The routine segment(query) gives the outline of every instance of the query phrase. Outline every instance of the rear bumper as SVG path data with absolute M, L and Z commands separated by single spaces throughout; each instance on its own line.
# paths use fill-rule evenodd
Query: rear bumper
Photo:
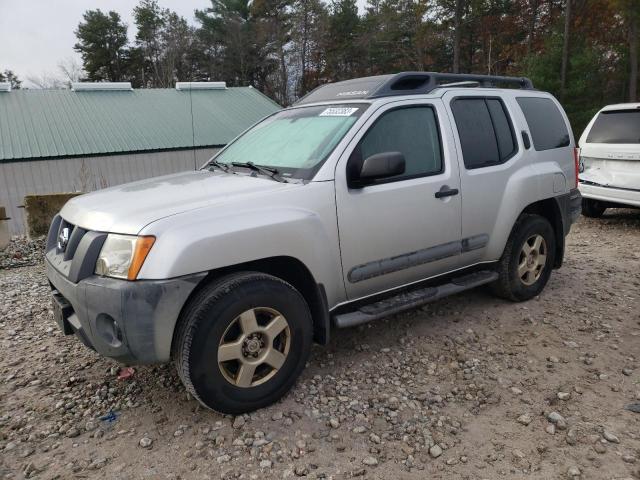
M 90 276 L 76 283 L 71 282 L 52 265 L 47 257 L 45 261 L 47 274 L 53 289 L 54 301 L 63 306 L 65 313 L 61 326 L 63 333 L 75 333 L 85 344 L 102 355 L 130 365 L 169 362 L 174 328 L 182 307 L 193 290 L 206 274 L 202 273 L 168 280 L 129 281 L 95 276 Z
M 572 189 L 569 195 L 569 213 L 568 213 L 570 224 L 575 223 L 581 215 L 582 205 L 582 197 L 579 189 Z M 568 234 L 568 228 L 566 232 Z
M 585 198 L 618 204 L 640 207 L 640 190 L 625 189 L 580 183 L 579 187 L 581 195 Z

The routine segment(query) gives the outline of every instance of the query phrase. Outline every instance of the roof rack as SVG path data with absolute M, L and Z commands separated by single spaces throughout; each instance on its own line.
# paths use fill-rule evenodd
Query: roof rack
M 438 88 L 457 87 L 470 87 L 475 86 L 497 88 L 501 86 L 525 89 L 534 89 L 531 80 L 525 77 L 516 77 L 428 72 L 404 72 L 396 74 L 375 76 L 355 79 L 323 85 L 317 88 L 299 100 L 296 105 L 335 100 L 362 99 L 371 99 L 390 96 L 427 94 Z

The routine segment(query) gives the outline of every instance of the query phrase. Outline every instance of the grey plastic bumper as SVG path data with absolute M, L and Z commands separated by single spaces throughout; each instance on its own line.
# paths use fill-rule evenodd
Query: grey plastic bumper
M 564 235 L 567 236 L 571 228 L 572 224 L 576 222 L 580 216 L 581 212 L 582 198 L 578 188 L 574 189 L 571 189 L 569 193 L 556 197 L 557 202 L 558 201 L 563 223 Z
M 63 331 L 76 333 L 86 345 L 96 350 L 99 354 L 129 365 L 141 364 L 160 363 L 169 361 L 174 328 L 181 310 L 188 297 L 197 285 L 207 274 L 203 273 L 167 280 L 129 281 L 95 276 L 91 276 L 77 283 L 69 282 L 46 258 L 45 262 L 48 277 L 54 289 L 54 297 L 69 304 L 64 322 Z
M 570 193 L 569 207 L 570 207 L 569 213 L 571 224 L 575 223 L 581 215 L 582 207 L 582 197 L 578 189 L 573 189 Z

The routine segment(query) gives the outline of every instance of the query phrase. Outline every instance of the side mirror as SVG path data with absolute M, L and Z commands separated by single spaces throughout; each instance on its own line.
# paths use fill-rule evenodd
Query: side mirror
M 399 152 L 382 152 L 368 157 L 364 160 L 360 171 L 358 180 L 366 183 L 370 181 L 399 175 L 405 172 L 405 159 L 403 154 Z

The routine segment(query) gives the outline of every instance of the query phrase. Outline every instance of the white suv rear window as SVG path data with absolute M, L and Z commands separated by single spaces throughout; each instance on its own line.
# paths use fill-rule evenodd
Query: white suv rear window
M 624 110 L 613 110 L 600 112 L 587 136 L 587 143 L 593 143 L 636 144 L 640 143 L 640 109 L 631 110 L 627 109 Z

